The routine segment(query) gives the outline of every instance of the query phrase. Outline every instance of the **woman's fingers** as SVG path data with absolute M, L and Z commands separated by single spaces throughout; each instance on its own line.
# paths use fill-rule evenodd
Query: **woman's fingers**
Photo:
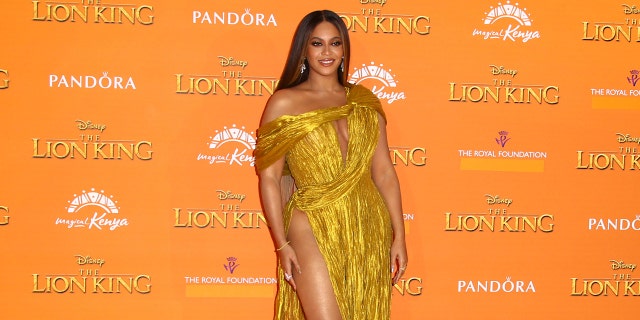
M 294 291 L 296 290 L 296 286 L 294 276 L 295 273 L 299 274 L 301 273 L 301 269 L 297 260 L 294 250 L 290 246 L 282 250 L 287 252 L 282 252 L 281 263 L 284 273 L 285 280 L 291 285 Z
M 401 250 L 395 250 L 394 251 L 392 247 L 391 258 L 392 274 L 393 278 L 392 279 L 392 284 L 396 284 L 405 273 L 407 266 L 407 258 L 405 253 Z M 397 272 L 396 270 L 397 267 Z

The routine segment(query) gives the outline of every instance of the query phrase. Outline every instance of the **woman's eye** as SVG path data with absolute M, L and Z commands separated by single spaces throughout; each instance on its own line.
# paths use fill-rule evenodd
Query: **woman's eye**
M 313 46 L 318 46 L 323 45 L 319 42 L 315 41 L 310 44 Z
M 340 46 L 342 43 L 340 41 L 336 41 L 331 44 L 334 46 Z

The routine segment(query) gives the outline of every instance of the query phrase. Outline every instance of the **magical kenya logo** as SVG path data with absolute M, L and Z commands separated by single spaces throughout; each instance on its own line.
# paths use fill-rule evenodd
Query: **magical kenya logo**
M 255 159 L 253 152 L 256 146 L 256 139 L 253 132 L 247 132 L 244 126 L 238 128 L 234 123 L 231 128 L 225 126 L 222 131 L 216 129 L 214 137 L 210 137 L 209 147 L 209 151 L 205 153 L 199 153 L 197 157 L 197 161 L 207 161 L 210 165 L 218 164 L 237 165 L 242 166 L 245 164 L 254 165 Z
M 68 201 L 69 204 L 66 209 L 69 216 L 61 218 L 56 218 L 55 225 L 63 225 L 70 229 L 107 230 L 112 231 L 121 227 L 129 226 L 128 219 L 120 216 L 120 209 L 112 196 L 107 196 L 103 190 L 97 191 L 93 187 L 88 193 L 84 189 L 80 195 L 74 194 L 72 200 Z
M 385 69 L 383 64 L 376 65 L 372 61 L 370 65 L 363 64 L 361 68 L 355 68 L 349 80 L 350 83 L 355 84 L 362 84 L 371 88 L 372 92 L 381 100 L 385 100 L 389 105 L 396 101 L 406 99 L 405 92 L 403 91 L 396 91 L 397 89 L 398 82 L 395 78 L 395 76 L 391 71 L 391 69 Z M 371 85 L 365 85 L 370 81 L 371 81 Z
M 525 43 L 533 39 L 539 39 L 541 36 L 539 31 L 532 28 L 533 22 L 526 8 L 521 8 L 519 3 L 511 4 L 511 1 L 506 1 L 506 4 L 500 3 L 496 7 L 490 6 L 489 12 L 485 12 L 485 16 L 483 20 L 484 27 L 474 29 L 472 35 L 475 37 L 481 37 L 485 40 L 497 40 L 510 41 L 514 42 L 519 41 Z

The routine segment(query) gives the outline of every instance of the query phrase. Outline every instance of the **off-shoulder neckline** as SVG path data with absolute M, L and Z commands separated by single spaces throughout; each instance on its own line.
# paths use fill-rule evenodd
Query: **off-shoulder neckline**
M 303 118 L 317 115 L 317 114 L 334 110 L 342 108 L 349 105 L 349 98 L 351 91 L 352 87 L 348 86 L 344 86 L 345 90 L 345 97 L 346 103 L 342 105 L 328 107 L 324 107 L 293 115 L 282 115 L 264 124 L 262 127 L 266 126 L 272 123 L 286 119 L 290 119 Z

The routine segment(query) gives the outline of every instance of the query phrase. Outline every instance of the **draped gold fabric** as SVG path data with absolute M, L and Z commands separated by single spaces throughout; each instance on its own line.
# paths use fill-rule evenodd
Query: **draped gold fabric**
M 390 217 L 383 200 L 371 178 L 370 171 L 372 157 L 378 140 L 378 114 L 384 115 L 378 99 L 367 89 L 361 86 L 347 87 L 347 101 L 346 105 L 320 109 L 294 116 L 283 116 L 259 128 L 257 146 L 255 151 L 257 171 L 262 170 L 284 155 L 288 169 L 298 189 L 293 193 L 284 210 L 285 230 L 288 230 L 292 210 L 296 208 L 306 213 L 320 250 L 324 257 L 343 320 L 362 320 L 389 319 L 391 286 L 389 253 L 391 241 Z M 283 271 L 278 268 L 279 286 L 276 301 L 275 319 L 305 319 L 295 292 L 285 281 Z M 349 138 L 345 160 L 341 152 L 334 121 L 345 117 L 347 118 Z

